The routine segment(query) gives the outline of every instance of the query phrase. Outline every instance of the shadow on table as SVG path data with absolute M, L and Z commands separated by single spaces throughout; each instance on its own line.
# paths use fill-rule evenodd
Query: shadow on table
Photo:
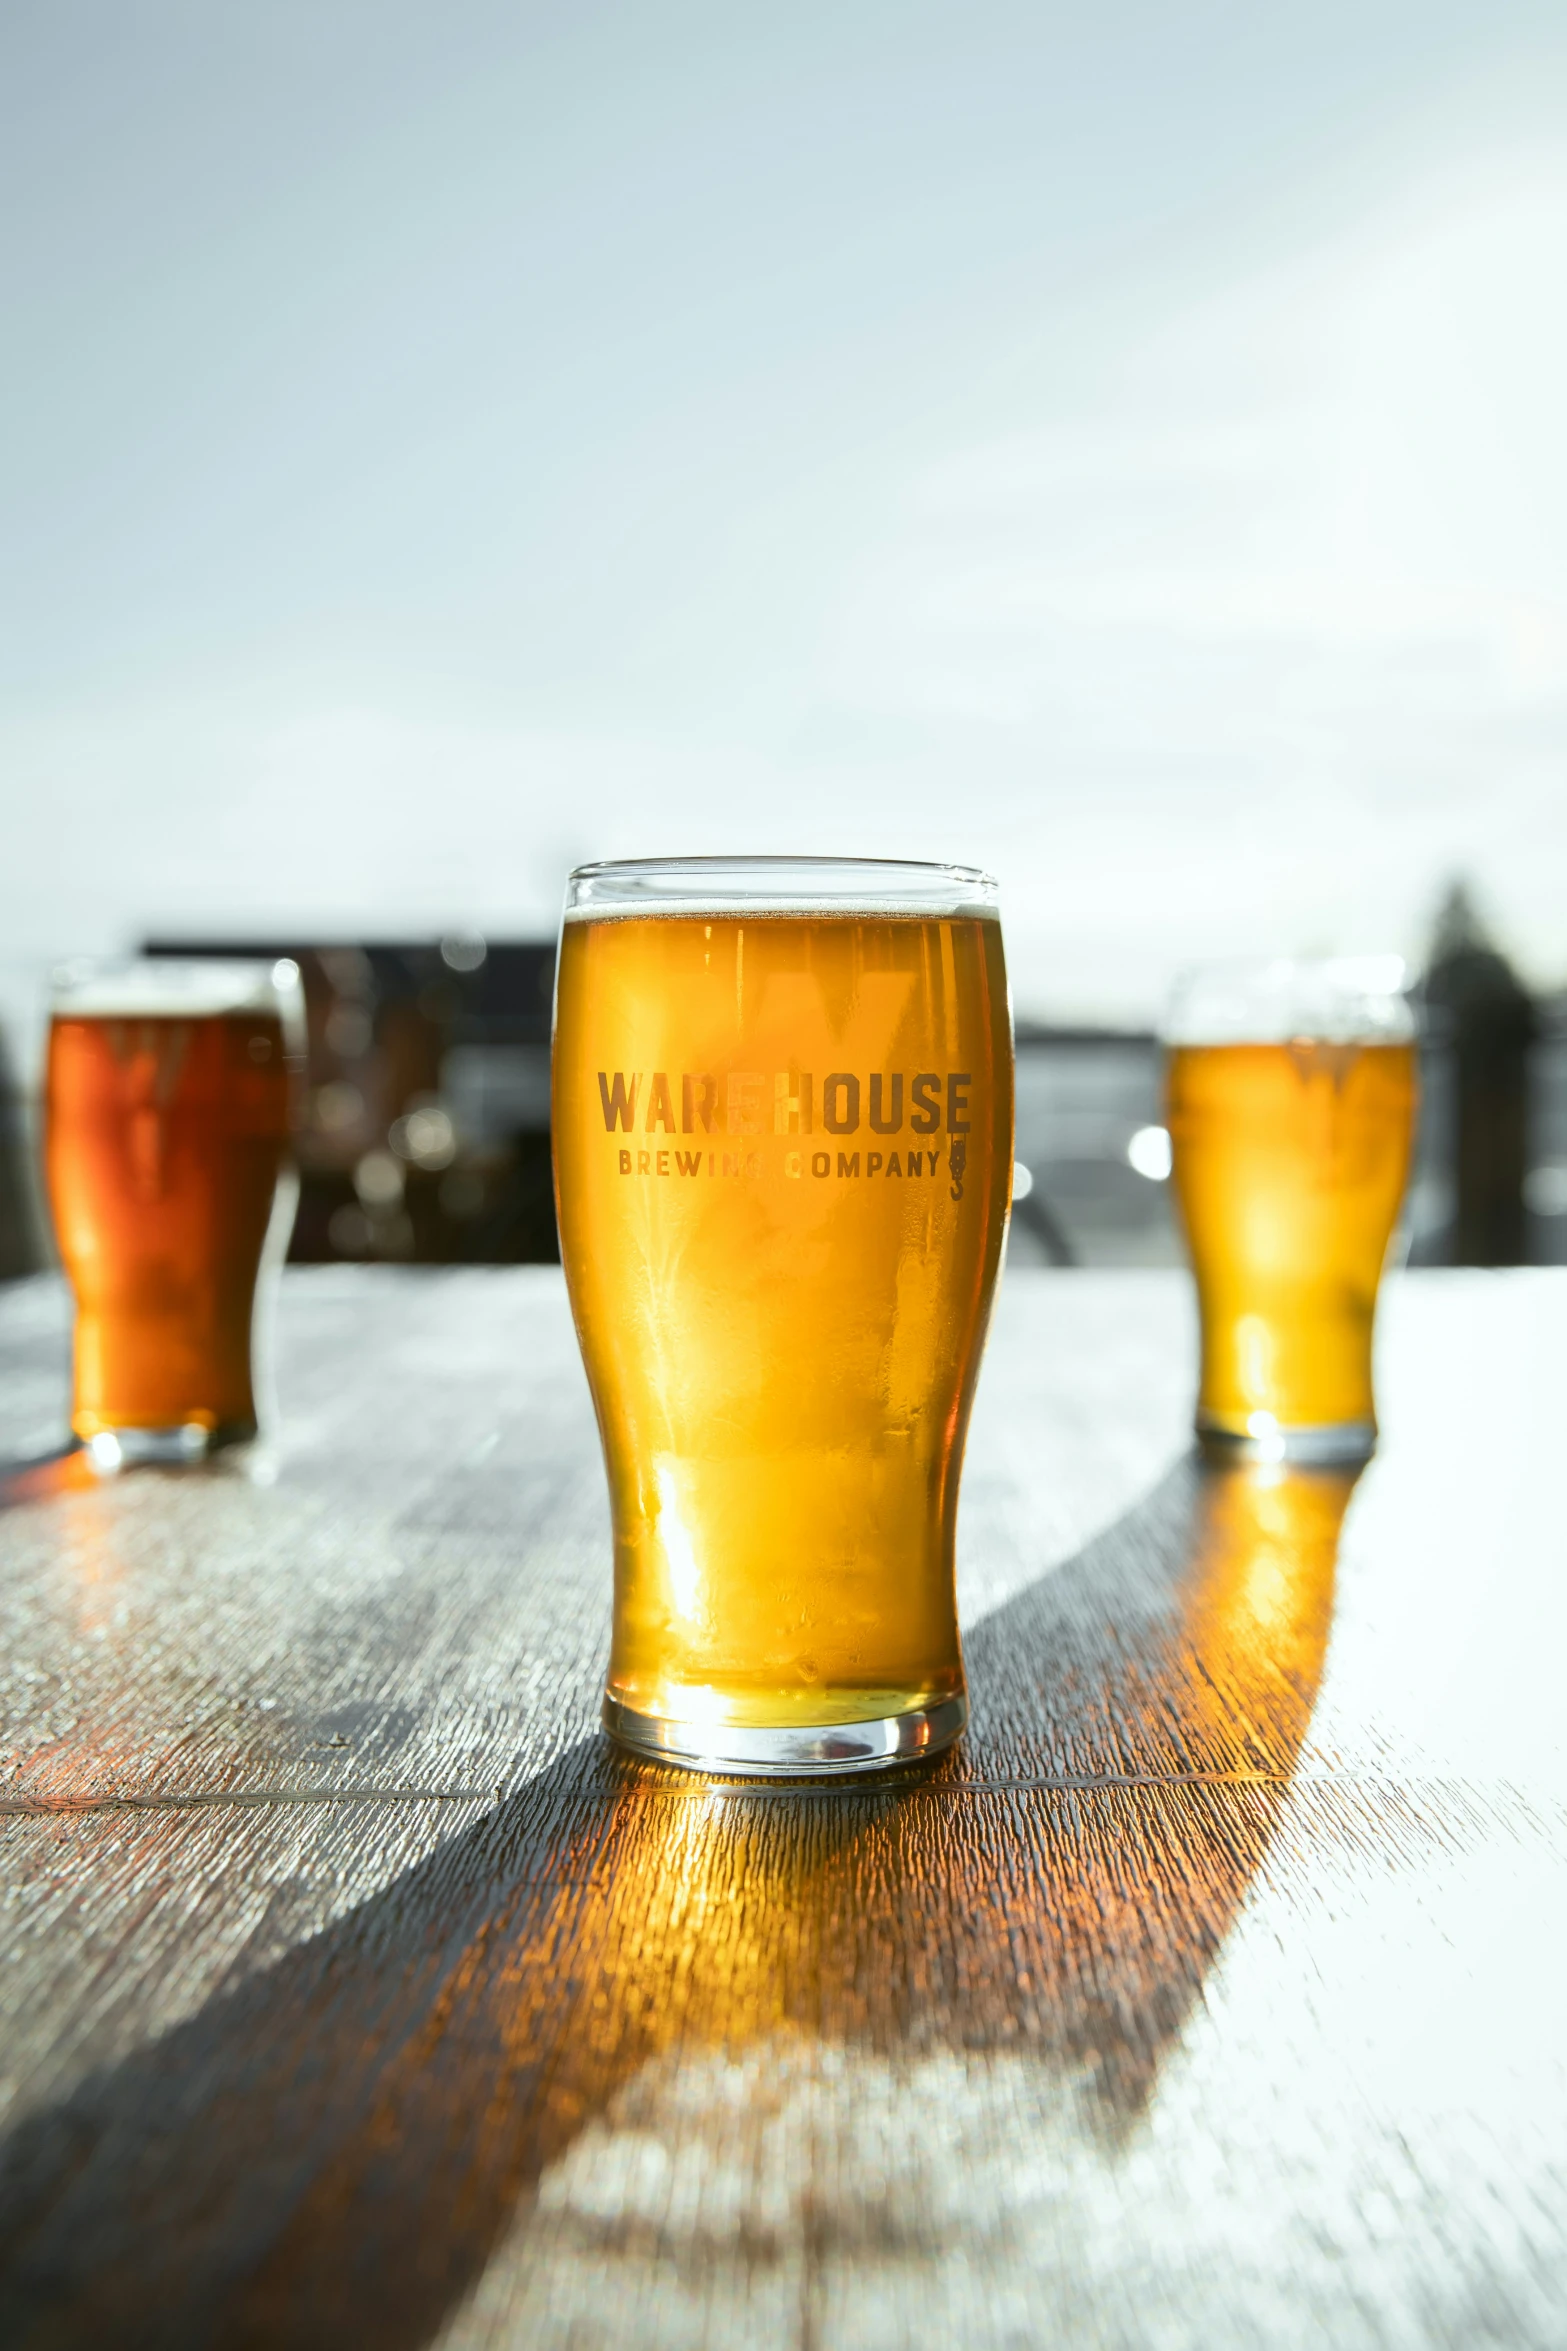
M 56 1444 L 35 1453 L 0 1458 L 0 1510 L 48 1498 L 62 1492 L 89 1488 L 98 1481 L 89 1453 L 73 1435 L 66 1436 Z
M 968 1641 L 971 1679 L 988 1701 L 964 1757 L 914 1780 L 863 1789 L 751 1791 L 649 1773 L 585 1744 L 336 1924 L 13 2133 L 0 2151 L 0 2336 L 10 2345 L 424 2346 L 463 2299 L 541 2174 L 652 2058 L 680 2047 L 739 2050 L 782 2032 L 909 2057 L 940 2050 L 1025 2050 L 1078 2085 L 1089 2128 L 1115 2137 L 1133 2126 L 1271 1841 L 1316 1696 L 1331 1616 L 1337 1538 L 1352 1477 L 1201 1469 L 1188 1461 L 1091 1547 L 982 1623 Z

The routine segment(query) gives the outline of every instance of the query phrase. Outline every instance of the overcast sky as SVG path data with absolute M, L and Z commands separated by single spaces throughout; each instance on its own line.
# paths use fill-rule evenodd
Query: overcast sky
M 1266 946 L 1418 949 L 1444 879 L 1461 869 L 1536 978 L 1567 980 L 1567 20 L 1561 7 L 1431 0 L 955 6 L 404 5 L 404 0 L 9 0 L 0 24 L 0 693 L 0 999 L 17 1019 L 41 962 L 162 928 L 523 932 L 553 924 L 565 866 L 594 855 L 740 847 L 950 855 L 1000 872 L 1019 1008 L 1057 1014 L 1146 1014 L 1182 959 Z

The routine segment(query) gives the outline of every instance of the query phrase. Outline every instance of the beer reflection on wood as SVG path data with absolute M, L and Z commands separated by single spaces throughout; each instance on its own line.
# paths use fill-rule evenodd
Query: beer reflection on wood
M 1180 1464 L 1130 1517 L 973 1630 L 969 1645 L 980 1711 L 969 1752 L 900 1785 L 813 1790 L 719 1787 L 580 1748 L 336 1924 L 12 2134 L 0 2152 L 4 2335 L 22 2343 L 427 2344 L 481 2275 L 548 2168 L 599 2124 L 705 2092 L 715 2056 L 744 2062 L 736 2079 L 765 2083 L 797 2052 L 829 2048 L 911 2070 L 945 2050 L 1025 2068 L 1011 2091 L 1106 2153 L 1136 2124 L 1280 1824 L 1322 1673 L 1332 1614 L 1336 1545 L 1353 1475 Z M 793 2263 L 806 2281 L 833 2253 L 839 2220 L 826 2179 L 779 2212 L 753 2178 L 758 2118 L 734 2117 L 751 2271 Z M 582 2220 L 581 2254 L 597 2265 L 623 2248 L 613 2225 Z M 706 2257 L 670 2208 L 667 2244 L 700 2264 Z

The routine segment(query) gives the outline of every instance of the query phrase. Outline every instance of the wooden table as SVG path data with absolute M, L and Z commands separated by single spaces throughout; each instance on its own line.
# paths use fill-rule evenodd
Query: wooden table
M 595 1733 L 607 1617 L 607 1521 L 594 1432 L 558 1275 L 326 1270 L 289 1276 L 280 1311 L 280 1436 L 252 1463 L 95 1482 L 78 1463 L 15 1473 L 0 1530 L 5 1775 L 2 2340 L 8 2345 L 881 2346 L 1567 2344 L 1567 1971 L 1564 1966 L 1567 1276 L 1418 1275 L 1394 1286 L 1384 1319 L 1384 1451 L 1357 1484 L 1202 1475 L 1189 1456 L 1190 1302 L 1177 1276 L 1013 1273 L 1004 1288 L 970 1450 L 960 1549 L 975 1728 L 955 1761 L 894 1783 L 748 1791 L 617 1763 Z M 66 1318 L 47 1281 L 0 1300 L 0 1442 L 25 1455 L 59 1425 Z

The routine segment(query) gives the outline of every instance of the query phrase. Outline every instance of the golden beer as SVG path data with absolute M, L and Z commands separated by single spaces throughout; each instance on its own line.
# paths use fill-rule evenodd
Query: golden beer
M 1415 1050 L 1395 1004 L 1387 1006 L 1380 1025 L 1406 1031 L 1383 1042 L 1370 1015 L 1371 1036 L 1297 1036 L 1283 1040 L 1175 1043 L 1169 1057 L 1167 1091 L 1174 1183 L 1196 1279 L 1202 1323 L 1198 1431 L 1210 1440 L 1279 1457 L 1349 1460 L 1370 1450 L 1376 1427 L 1372 1379 L 1373 1326 L 1380 1278 L 1408 1176 L 1416 1098 Z
M 258 1277 L 288 1148 L 298 989 L 294 967 L 151 964 L 66 974 L 55 998 L 46 1075 L 46 1168 L 59 1250 L 76 1299 L 72 1428 L 111 1465 L 123 1458 L 178 1459 L 256 1432 L 252 1332 Z
M 563 1263 L 605 1447 L 615 1541 L 615 1612 L 605 1720 L 627 1742 L 670 1758 L 758 1770 L 853 1769 L 944 1744 L 967 1711 L 952 1582 L 961 1455 L 1006 1224 L 1012 1155 L 1012 1068 L 1007 988 L 992 884 L 951 870 L 757 862 L 589 870 L 563 925 L 557 986 L 553 1126 Z M 641 875 L 676 901 L 642 910 Z

